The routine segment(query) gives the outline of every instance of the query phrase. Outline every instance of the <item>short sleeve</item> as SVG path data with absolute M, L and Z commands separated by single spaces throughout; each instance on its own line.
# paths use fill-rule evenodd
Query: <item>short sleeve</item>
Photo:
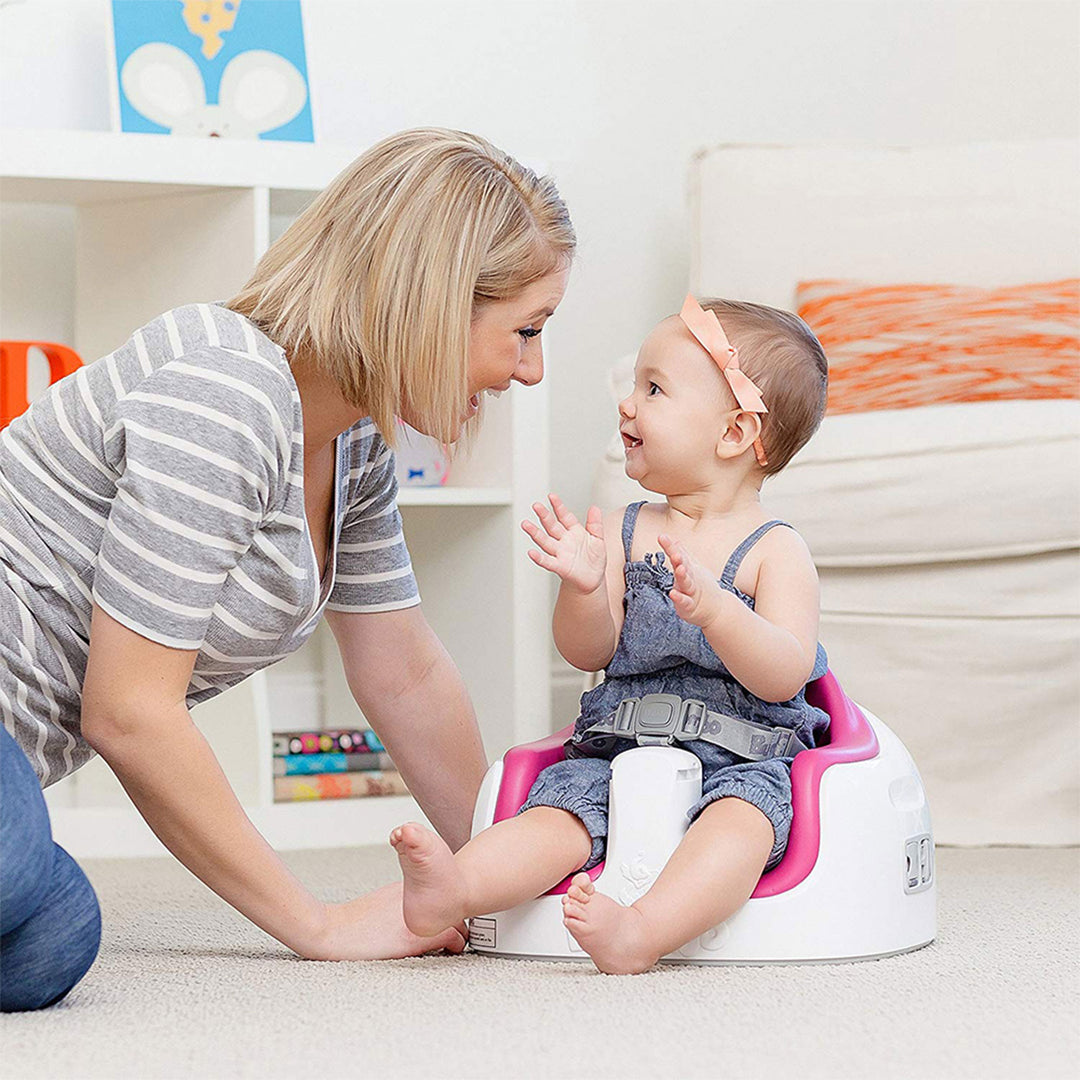
M 96 562 L 93 600 L 114 619 L 148 639 L 178 649 L 199 649 L 226 577 L 249 548 L 266 515 L 275 507 L 288 472 L 292 421 L 291 390 L 283 374 L 268 364 L 214 350 L 179 357 L 152 372 L 117 403 L 115 420 L 106 435 L 106 452 L 119 478 Z
M 403 532 L 402 521 L 396 502 L 398 488 L 393 452 L 377 434 L 372 440 L 366 463 L 360 464 L 358 482 L 351 489 L 351 501 L 344 518 L 337 550 L 335 582 L 326 606 L 333 610 L 370 613 L 402 609 L 419 604 L 420 598 Z

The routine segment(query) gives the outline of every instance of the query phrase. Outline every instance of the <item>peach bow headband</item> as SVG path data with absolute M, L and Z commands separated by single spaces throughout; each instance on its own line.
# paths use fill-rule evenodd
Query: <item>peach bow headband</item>
M 692 294 L 688 294 L 680 312 L 680 317 L 691 333 L 720 368 L 740 408 L 749 412 L 763 414 L 768 412 L 759 389 L 747 375 L 740 370 L 736 348 L 730 343 L 716 314 L 703 309 Z M 764 466 L 767 462 L 762 442 L 759 437 L 753 444 L 758 464 Z

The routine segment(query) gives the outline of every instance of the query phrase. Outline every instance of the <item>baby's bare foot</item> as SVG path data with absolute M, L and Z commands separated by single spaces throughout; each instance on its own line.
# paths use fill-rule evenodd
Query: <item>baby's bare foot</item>
M 460 922 L 465 916 L 465 882 L 446 843 L 438 836 L 417 823 L 408 823 L 393 830 L 389 841 L 397 852 L 404 879 L 403 906 L 404 921 L 410 931 L 423 937 L 433 936 Z
M 420 937 L 408 930 L 403 920 L 401 883 L 397 882 L 340 905 L 330 905 L 330 917 L 326 939 L 321 947 L 303 954 L 314 959 L 347 960 L 400 958 L 442 949 L 457 953 L 463 952 L 467 932 L 463 923 L 432 937 Z
M 644 917 L 636 908 L 624 906 L 597 891 L 587 873 L 578 873 L 572 880 L 570 888 L 563 898 L 564 924 L 575 939 L 590 956 L 600 971 L 610 974 L 635 974 L 645 971 L 657 962 L 659 955 L 651 944 L 649 931 Z

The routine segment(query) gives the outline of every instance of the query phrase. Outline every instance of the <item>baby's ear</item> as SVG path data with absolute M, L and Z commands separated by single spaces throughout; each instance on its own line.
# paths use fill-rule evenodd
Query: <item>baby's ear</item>
M 725 422 L 717 442 L 717 455 L 725 460 L 738 457 L 752 447 L 755 440 L 759 438 L 761 433 L 761 419 L 759 414 L 740 409 L 725 414 Z

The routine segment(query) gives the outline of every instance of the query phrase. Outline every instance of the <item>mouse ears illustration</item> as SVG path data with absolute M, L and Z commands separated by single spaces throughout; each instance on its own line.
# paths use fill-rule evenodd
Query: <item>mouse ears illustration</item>
M 308 94 L 305 78 L 294 64 L 278 54 L 263 50 L 251 50 L 238 54 L 226 65 L 221 78 L 217 104 L 208 104 L 203 75 L 195 61 L 179 47 L 161 42 L 152 42 L 135 49 L 124 62 L 120 74 L 121 87 L 130 105 L 147 119 L 179 136 L 256 138 L 293 120 L 304 107 Z

